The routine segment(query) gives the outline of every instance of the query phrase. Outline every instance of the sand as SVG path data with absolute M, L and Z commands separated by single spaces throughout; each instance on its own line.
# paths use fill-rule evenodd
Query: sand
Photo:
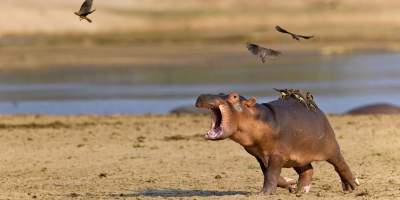
M 346 194 L 342 192 L 339 179 L 331 166 L 325 162 L 314 163 L 315 172 L 311 192 L 299 198 L 283 189 L 278 189 L 278 194 L 270 197 L 257 194 L 262 185 L 262 176 L 256 160 L 249 155 L 237 144 L 229 140 L 215 142 L 203 140 L 201 135 L 209 128 L 209 115 L 125 116 L 22 116 L 0 116 L 0 199 L 164 199 L 292 199 L 389 199 L 400 198 L 400 147 L 399 143 L 400 115 L 346 116 L 329 116 L 345 157 L 361 184 L 357 191 Z M 292 178 L 296 177 L 292 169 L 284 169 L 283 174 Z

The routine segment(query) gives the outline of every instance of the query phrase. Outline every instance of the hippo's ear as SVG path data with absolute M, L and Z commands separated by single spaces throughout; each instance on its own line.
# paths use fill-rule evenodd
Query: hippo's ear
M 253 107 L 256 103 L 256 98 L 255 97 L 251 97 L 251 98 L 244 101 L 244 105 L 248 107 Z

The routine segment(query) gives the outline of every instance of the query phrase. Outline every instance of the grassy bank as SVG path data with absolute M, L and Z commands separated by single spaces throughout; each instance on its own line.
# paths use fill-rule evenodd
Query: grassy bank
M 397 19 L 400 19 L 400 3 L 394 0 L 372 1 L 353 0 L 349 1 L 329 0 L 304 0 L 292 2 L 274 0 L 270 1 L 222 0 L 210 1 L 192 0 L 188 1 L 170 0 L 161 2 L 152 0 L 134 2 L 126 0 L 107 2 L 95 2 L 96 11 L 92 17 L 94 24 L 82 23 L 71 13 L 80 6 L 81 0 L 66 1 L 62 0 L 47 2 L 39 2 L 32 0 L 22 0 L 17 2 L 13 1 L 6 1 L 0 9 L 0 19 L 13 19 L 0 21 L 2 39 L 0 45 L 38 45 L 89 44 L 127 44 L 150 43 L 242 43 L 248 41 L 256 41 L 266 43 L 287 44 L 296 43 L 288 37 L 277 33 L 273 28 L 277 23 L 296 32 L 316 35 L 315 43 L 344 46 L 357 44 L 366 46 L 379 43 L 386 45 L 400 41 L 400 26 Z

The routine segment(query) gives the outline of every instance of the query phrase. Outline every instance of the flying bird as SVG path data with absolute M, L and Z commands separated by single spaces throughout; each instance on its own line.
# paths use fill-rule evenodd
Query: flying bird
M 279 56 L 281 53 L 281 52 L 271 49 L 262 47 L 258 45 L 250 43 L 247 43 L 247 49 L 253 54 L 259 57 L 264 64 L 268 56 L 273 57 Z
M 75 12 L 73 13 L 80 17 L 80 20 L 84 19 L 88 21 L 90 23 L 92 23 L 92 20 L 87 17 L 87 16 L 95 11 L 96 10 L 91 10 L 93 2 L 93 0 L 85 0 L 81 6 L 80 10 L 77 12 Z
M 315 36 L 310 35 L 312 36 L 306 36 L 293 33 L 290 32 L 277 25 L 276 27 L 275 25 L 275 29 L 279 32 L 291 35 L 293 39 L 298 40 L 299 42 L 300 38 L 307 39 L 313 38 Z

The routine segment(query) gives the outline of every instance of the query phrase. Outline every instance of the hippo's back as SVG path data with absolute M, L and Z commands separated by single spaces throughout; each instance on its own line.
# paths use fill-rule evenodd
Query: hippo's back
M 334 135 L 333 131 L 329 122 L 327 118 L 323 112 L 319 109 L 313 110 L 309 109 L 304 105 L 293 98 L 289 98 L 284 100 L 280 99 L 269 102 L 263 105 L 268 107 L 271 111 L 274 118 L 277 126 L 283 134 L 290 134 L 290 137 L 314 137 L 318 138 L 325 137 L 325 134 Z
M 280 99 L 264 104 L 266 106 L 271 110 L 276 126 L 275 125 L 280 143 L 287 148 L 290 148 L 291 155 L 295 158 L 301 158 L 306 162 L 308 158 L 311 160 L 323 160 L 338 152 L 338 144 L 336 140 L 334 132 L 325 114 L 319 109 L 314 110 L 309 110 L 306 106 L 294 99 L 290 98 L 284 100 Z M 305 155 L 311 155 L 309 156 L 303 156 Z
M 346 113 L 346 114 L 355 115 L 359 115 L 378 114 L 400 114 L 400 107 L 397 107 L 397 106 L 385 103 L 378 103 L 376 104 L 372 104 L 359 107 L 353 109 L 347 112 Z
M 269 102 L 264 104 L 266 106 L 270 108 L 274 114 L 276 119 L 284 121 L 289 120 L 292 124 L 294 120 L 300 123 L 302 122 L 305 123 L 324 123 L 328 122 L 326 117 L 324 113 L 318 108 L 314 110 L 308 108 L 303 104 L 292 98 L 287 99 L 280 99 Z

